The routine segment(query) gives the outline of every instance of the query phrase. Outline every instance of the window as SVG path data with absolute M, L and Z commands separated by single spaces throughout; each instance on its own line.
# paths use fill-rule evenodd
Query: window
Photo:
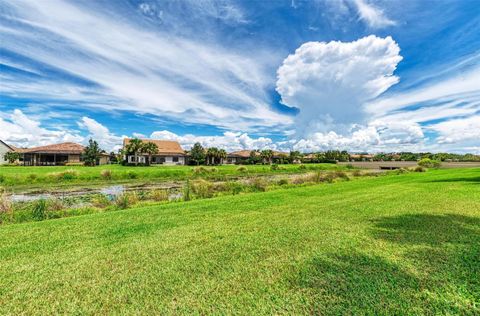
M 179 161 L 179 157 L 173 157 L 173 162 L 178 162 Z

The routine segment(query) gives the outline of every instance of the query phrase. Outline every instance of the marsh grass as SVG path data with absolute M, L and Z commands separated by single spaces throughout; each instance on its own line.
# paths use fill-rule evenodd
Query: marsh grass
M 169 194 L 168 190 L 164 189 L 155 189 L 150 191 L 150 198 L 155 201 L 159 202 L 164 201 L 168 201 L 169 199 Z
M 109 180 L 111 180 L 113 175 L 113 174 L 112 170 L 111 170 L 106 169 L 101 171 L 101 175 L 102 179 Z

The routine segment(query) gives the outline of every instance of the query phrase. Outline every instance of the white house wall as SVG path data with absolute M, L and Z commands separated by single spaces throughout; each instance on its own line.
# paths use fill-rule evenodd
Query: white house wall
M 11 151 L 11 149 L 1 142 L 0 143 L 0 166 L 9 162 L 4 159 L 4 156 L 6 153 Z

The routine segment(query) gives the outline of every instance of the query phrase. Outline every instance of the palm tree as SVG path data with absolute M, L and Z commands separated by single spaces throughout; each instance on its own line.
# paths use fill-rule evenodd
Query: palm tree
M 222 164 L 223 162 L 227 157 L 227 153 L 224 149 L 220 149 L 219 151 L 218 149 L 218 152 L 217 156 L 219 160 L 219 163 Z
M 146 142 L 142 147 L 142 152 L 146 153 L 148 156 L 148 164 L 152 163 L 151 162 L 151 156 L 158 153 L 158 146 L 154 143 L 150 142 Z
M 134 138 L 133 140 L 132 138 L 126 146 L 125 145 L 127 154 L 133 154 L 135 158 L 135 165 L 138 165 L 138 161 L 137 157 L 140 152 L 142 152 L 143 146 L 143 141 L 137 138 Z
M 249 160 L 251 164 L 255 164 L 259 162 L 259 158 L 260 154 L 259 150 L 255 149 L 256 150 L 252 150 L 249 155 Z
M 260 153 L 261 158 L 263 159 L 264 163 L 267 162 L 270 164 L 273 156 L 273 151 L 269 149 L 265 149 L 267 150 L 262 150 Z
M 291 151 L 289 156 L 290 160 L 291 163 L 295 163 L 297 161 L 301 161 L 302 157 L 302 154 L 298 151 Z
M 207 149 L 206 158 L 207 156 L 207 164 L 215 164 L 215 160 L 218 154 L 218 148 L 214 147 L 211 147 Z

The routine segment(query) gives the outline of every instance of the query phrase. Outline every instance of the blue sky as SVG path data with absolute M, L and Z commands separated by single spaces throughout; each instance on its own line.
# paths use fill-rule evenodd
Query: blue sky
M 187 148 L 196 141 L 230 150 L 267 147 L 284 150 L 297 149 L 306 152 L 338 148 L 353 151 L 431 151 L 480 152 L 480 13 L 478 0 L 450 1 L 385 1 L 351 0 L 309 1 L 213 1 L 209 0 L 159 1 L 115 1 L 18 0 L 0 2 L 0 139 L 19 146 L 31 146 L 64 141 L 86 142 L 90 137 L 96 138 L 105 149 L 117 149 L 125 135 L 179 140 Z

